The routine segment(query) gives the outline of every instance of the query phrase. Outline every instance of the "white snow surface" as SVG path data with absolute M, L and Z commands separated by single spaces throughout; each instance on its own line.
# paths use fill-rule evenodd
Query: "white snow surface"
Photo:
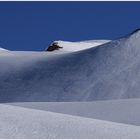
M 13 105 L 21 107 L 30 108 L 47 111 L 60 113 L 67 114 L 71 115 L 84 117 L 102 120 L 127 124 L 137 125 L 140 126 L 140 114 L 139 110 L 140 104 L 140 99 L 124 99 L 120 100 L 111 100 L 103 101 L 85 102 L 37 102 L 39 103 L 33 102 L 14 103 L 10 103 L 8 104 Z
M 73 116 L 56 113 L 54 113 L 46 111 L 42 111 L 31 109 L 26 109 L 24 108 L 7 105 L 0 104 L 0 138 L 140 138 L 140 127 L 138 126 L 129 125 L 116 123 L 105 121 L 87 118 Z
M 63 52 L 67 52 L 67 53 L 48 52 L 4 51 L 0 51 L 0 122 L 0 138 L 140 138 L 140 115 L 139 111 L 140 101 L 140 60 L 140 31 L 138 30 L 132 34 L 120 39 L 100 44 L 97 41 L 95 46 L 95 41 L 89 41 L 79 42 L 74 46 L 69 42 L 61 42 L 65 47 Z
M 60 41 L 55 41 L 52 43 L 57 43 L 58 46 L 63 47 L 58 50 L 52 51 L 56 53 L 56 52 L 59 53 L 74 52 L 82 50 L 87 49 L 94 47 L 96 47 L 100 45 L 104 44 L 110 41 L 111 40 L 96 40 L 82 41 L 76 42 L 64 41 L 58 40 Z
M 126 37 L 106 43 L 97 47 L 94 47 L 76 52 L 62 53 L 36 52 L 15 52 L 13 51 L 7 56 L 0 55 L 0 102 L 18 102 L 22 101 L 23 102 L 30 101 L 34 102 L 39 101 L 39 102 L 46 101 L 52 102 L 63 101 L 85 101 L 104 100 L 113 99 L 136 98 L 140 98 L 140 70 L 139 72 L 140 66 L 140 31 L 138 31 Z

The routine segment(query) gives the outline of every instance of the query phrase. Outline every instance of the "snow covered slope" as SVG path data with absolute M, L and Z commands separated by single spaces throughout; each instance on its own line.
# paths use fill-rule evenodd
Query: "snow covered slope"
M 93 119 L 86 118 L 67 115 L 55 113 L 36 110 L 30 109 L 26 109 L 24 108 L 0 104 L 0 138 L 31 138 L 140 138 L 140 127 L 138 126 L 128 125 L 110 122 Z
M 0 55 L 8 55 L 9 54 L 9 50 L 5 49 L 0 47 Z
M 103 101 L 85 102 L 36 102 L 38 103 L 34 102 L 14 103 L 8 103 L 11 105 L 21 106 L 21 107 L 37 109 L 41 110 L 54 112 L 72 115 L 78 116 L 91 118 L 95 119 L 104 120 L 115 122 L 123 123 L 128 124 L 139 125 L 140 127 L 140 114 L 139 110 L 140 104 L 140 99 L 125 99 L 121 100 L 113 100 Z
M 140 30 L 138 30 L 123 38 L 109 42 L 99 41 L 91 41 L 75 42 L 75 43 L 59 41 L 60 49 L 52 52 L 44 52 L 0 51 L 0 102 L 9 104 L 0 104 L 0 138 L 140 138 L 140 112 L 139 114 L 140 99 L 130 99 L 133 98 L 140 98 L 140 36 Z M 120 99 L 116 100 L 107 101 L 111 99 Z M 98 100 L 108 100 L 106 101 L 96 101 Z M 128 100 L 124 100 L 124 98 L 129 98 Z
M 6 49 L 2 48 L 0 48 L 0 52 L 3 51 L 8 51 Z
M 13 55 L 9 55 L 8 57 L 0 56 L 0 102 L 27 101 L 83 101 L 104 100 L 111 99 L 134 98 L 140 98 L 140 54 L 140 30 L 126 37 L 106 43 L 97 47 L 94 47 L 76 52 L 62 53 L 55 55 L 53 53 L 37 52 L 39 53 L 27 52 L 29 53 L 23 52 L 25 53 L 20 52 L 20 56 L 18 52 L 12 52 Z
M 74 52 L 82 50 L 87 49 L 98 46 L 102 44 L 104 44 L 110 41 L 111 40 L 91 40 L 87 41 L 74 42 L 64 41 L 55 41 L 51 44 L 55 44 L 54 43 L 58 45 L 60 48 L 53 51 L 55 51 L 55 53 L 58 52 L 56 53 L 61 53 Z M 49 48 L 44 49 L 46 50 Z

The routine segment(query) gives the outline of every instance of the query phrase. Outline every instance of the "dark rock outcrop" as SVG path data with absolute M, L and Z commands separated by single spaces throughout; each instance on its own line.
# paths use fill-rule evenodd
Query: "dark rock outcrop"
M 57 42 L 55 42 L 51 44 L 46 50 L 46 51 L 50 51 L 59 50 L 60 48 L 64 48 L 62 47 L 60 47 Z

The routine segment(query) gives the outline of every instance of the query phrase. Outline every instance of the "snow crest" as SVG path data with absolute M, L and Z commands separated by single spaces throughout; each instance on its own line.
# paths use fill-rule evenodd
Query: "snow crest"
M 82 50 L 87 49 L 94 47 L 96 47 L 102 44 L 104 44 L 110 41 L 111 40 L 91 40 L 89 41 L 84 41 L 76 42 L 62 41 L 54 41 L 51 45 L 51 46 L 55 44 L 61 48 L 57 49 L 54 49 L 55 52 L 62 53 L 70 52 L 74 52 Z M 48 51 L 48 48 L 44 49 L 47 51 Z

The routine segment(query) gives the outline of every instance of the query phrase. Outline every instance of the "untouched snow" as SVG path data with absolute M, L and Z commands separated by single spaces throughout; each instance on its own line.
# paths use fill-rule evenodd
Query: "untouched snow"
M 140 104 L 140 99 L 124 99 L 122 100 L 117 100 L 103 101 L 85 102 L 36 102 L 15 103 L 9 103 L 12 105 L 21 106 L 21 107 L 37 109 L 41 110 L 54 112 L 66 114 L 79 116 L 97 119 L 101 120 L 105 120 L 109 121 L 123 123 L 128 124 L 139 125 L 140 127 L 140 114 L 139 110 Z
M 32 102 L 41 101 L 39 102 L 46 101 L 52 102 L 59 101 L 83 101 L 104 100 L 113 99 L 136 98 L 140 98 L 140 70 L 140 54 L 140 31 L 135 32 L 135 33 L 123 38 L 113 41 L 104 44 L 97 47 L 93 47 L 88 49 L 75 52 L 67 53 L 62 53 L 58 54 L 41 52 L 36 53 L 34 52 L 13 52 L 7 57 L 0 55 L 0 68 L 1 66 L 0 75 L 0 102 L 11 102 L 18 101 L 16 102 L 34 101 Z
M 140 101 L 140 74 L 140 44 L 140 30 L 136 30 L 135 32 L 123 38 L 109 42 L 92 40 L 79 42 L 72 42 L 58 41 L 58 43 L 64 47 L 61 50 L 52 52 L 45 52 L 8 51 L 0 50 L 0 121 L 0 138 L 140 138 L 140 115 L 139 111 Z M 128 97 L 130 99 L 123 100 Z M 111 100 L 113 99 L 119 99 L 117 100 Z
M 63 47 L 58 50 L 52 51 L 55 52 L 61 53 L 68 52 L 74 52 L 82 50 L 87 49 L 94 47 L 96 47 L 102 44 L 104 44 L 110 41 L 111 40 L 92 40 L 88 41 L 84 41 L 76 42 L 62 41 L 55 41 L 52 43 L 57 43 L 58 46 Z
M 24 108 L 0 104 L 0 138 L 140 138 L 140 128 L 139 126 L 135 126 L 116 123 L 87 118 L 79 117 L 74 116 L 48 112 L 30 109 L 26 109 Z

